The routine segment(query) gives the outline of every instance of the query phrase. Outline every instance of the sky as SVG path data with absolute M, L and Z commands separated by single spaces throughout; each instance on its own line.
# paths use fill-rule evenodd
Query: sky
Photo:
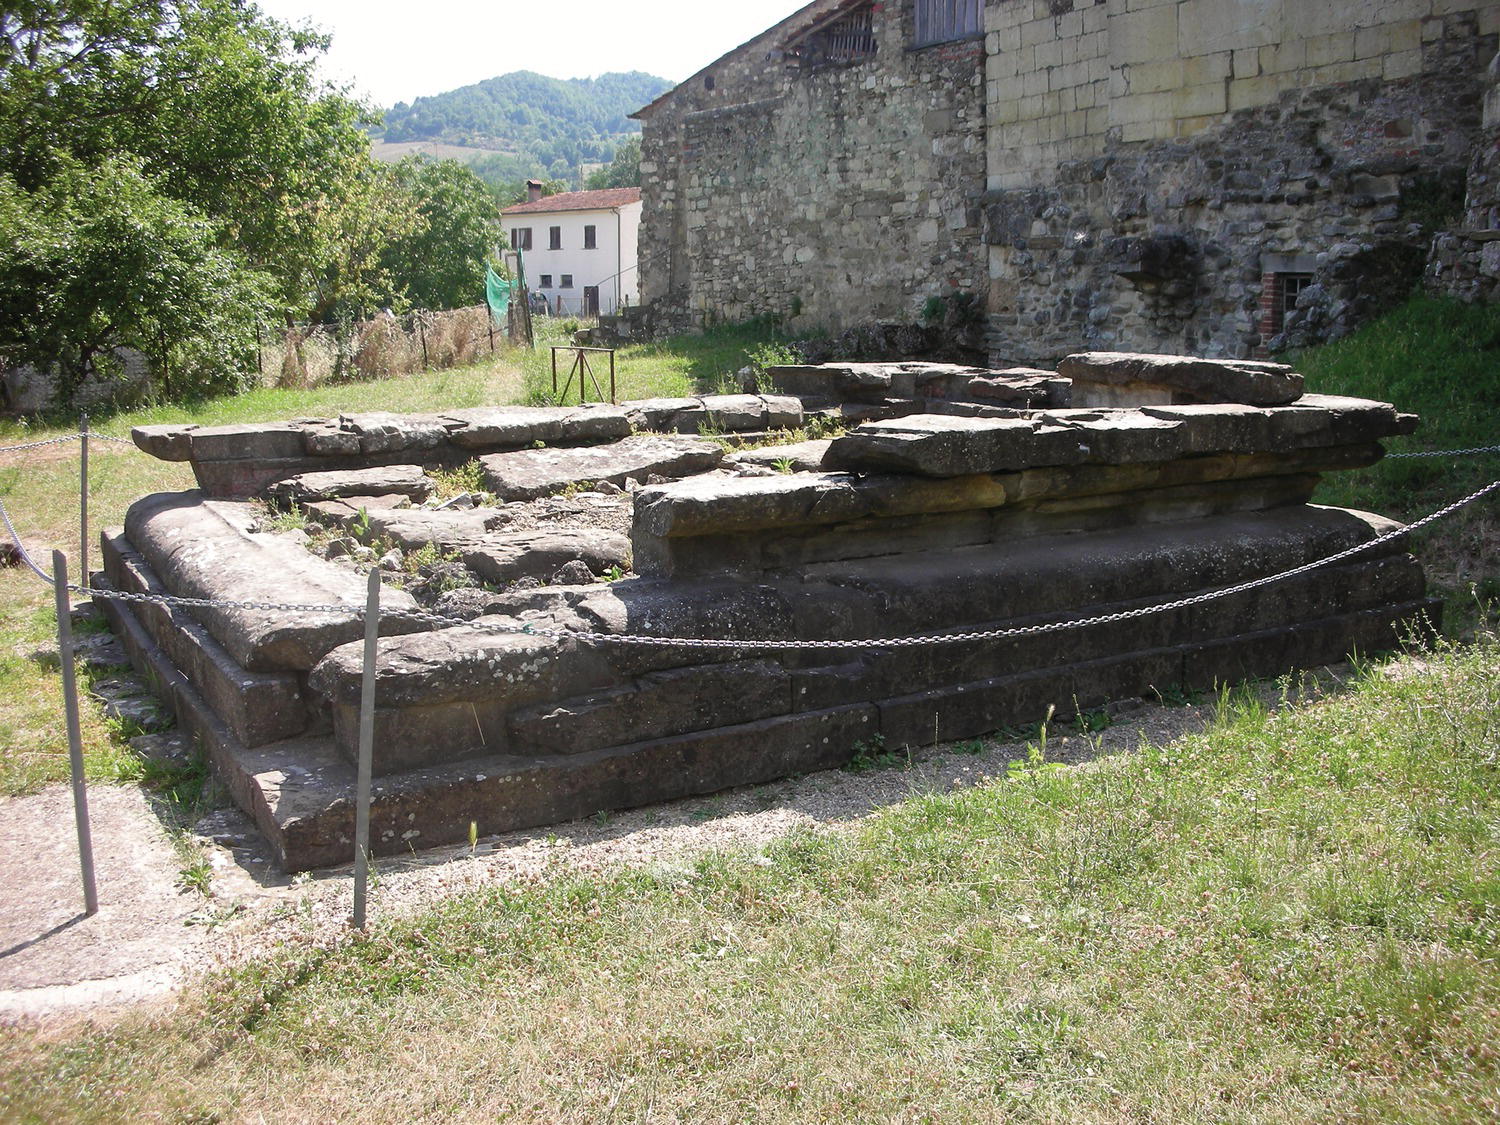
M 612 71 L 639 70 L 679 82 L 805 5 L 801 0 L 488 0 L 255 0 L 266 14 L 297 25 L 309 21 L 334 37 L 322 67 L 324 75 L 385 108 L 421 96 L 436 94 L 517 70 L 529 70 L 559 78 L 589 77 Z

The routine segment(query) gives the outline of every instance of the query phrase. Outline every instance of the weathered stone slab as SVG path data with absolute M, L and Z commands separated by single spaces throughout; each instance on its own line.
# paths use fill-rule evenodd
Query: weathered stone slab
M 196 424 L 169 424 L 133 427 L 130 436 L 139 449 L 159 459 L 169 461 L 186 461 L 190 459 L 190 434 L 200 427 Z
M 892 471 L 934 477 L 951 477 L 977 473 L 1016 470 L 1035 466 L 1080 464 L 1090 459 L 1089 443 L 1076 426 L 1052 421 L 1050 417 L 986 419 L 920 415 L 863 424 L 856 430 L 835 439 L 825 460 L 830 468 L 860 471 Z
M 778 446 L 769 446 L 731 453 L 725 459 L 726 463 L 763 465 L 780 469 L 785 466 L 796 472 L 815 472 L 821 470 L 824 458 L 831 443 L 831 439 L 821 439 Z
M 447 541 L 458 551 L 465 565 L 486 583 L 508 584 L 527 577 L 547 581 L 569 562 L 580 561 L 596 576 L 602 576 L 611 569 L 629 565 L 630 545 L 627 537 L 615 533 L 554 530 L 528 531 L 491 534 L 475 542 Z
M 528 447 L 536 442 L 569 444 L 616 440 L 630 435 L 631 426 L 625 410 L 604 404 L 588 404 L 578 407 L 487 407 L 449 411 L 439 416 L 449 423 L 448 441 L 462 449 L 487 450 Z
M 1056 373 L 1033 368 L 1020 367 L 993 371 L 970 378 L 963 388 L 963 397 L 996 405 L 1035 409 L 1068 407 L 1071 403 L 1071 381 L 1059 377 Z
M 193 614 L 241 667 L 251 671 L 307 671 L 330 649 L 362 636 L 366 582 L 361 575 L 315 557 L 294 541 L 249 530 L 256 516 L 248 504 L 205 499 L 197 492 L 157 494 L 136 502 L 126 516 L 126 535 L 169 591 L 180 596 L 236 601 L 326 605 L 348 607 L 315 614 L 295 610 L 197 608 Z M 418 610 L 412 598 L 400 590 L 387 589 L 382 592 L 381 630 L 386 633 L 409 632 L 423 627 L 411 617 Z
M 724 450 L 715 443 L 684 437 L 638 435 L 604 446 L 526 450 L 488 455 L 481 459 L 487 485 L 502 500 L 528 500 L 562 491 L 574 485 L 607 481 L 622 487 L 627 480 L 642 480 L 651 475 L 681 477 L 710 471 L 721 462 Z
M 283 479 L 269 486 L 266 491 L 268 498 L 287 505 L 332 499 L 376 495 L 399 495 L 418 501 L 426 500 L 435 490 L 435 483 L 420 467 L 412 464 L 362 469 L 305 473 Z
M 296 423 L 262 423 L 193 428 L 186 433 L 190 457 L 194 461 L 254 460 L 265 461 L 300 459 L 304 453 L 304 440 L 301 426 Z
M 244 745 L 252 747 L 292 737 L 308 728 L 309 716 L 297 675 L 286 673 L 248 672 L 237 664 L 209 633 L 183 610 L 156 603 L 139 603 L 132 608 L 136 617 L 173 664 L 180 670 Z M 143 558 L 119 532 L 106 532 L 102 538 L 103 561 L 111 586 L 124 592 L 158 595 L 168 593 Z
M 705 415 L 700 398 L 695 397 L 658 397 L 649 399 L 628 401 L 622 405 L 633 425 L 640 430 L 664 433 L 699 433 Z
M 371 412 L 352 415 L 340 415 L 339 422 L 340 430 L 358 435 L 360 453 L 369 454 L 430 450 L 444 443 L 448 437 L 448 428 L 440 415 L 407 415 L 384 412 Z
M 1261 406 L 1280 406 L 1296 401 L 1303 393 L 1303 378 L 1286 365 L 1250 361 L 1205 359 L 1196 357 L 1105 352 L 1089 352 L 1068 356 L 1059 364 L 1059 373 L 1073 382 L 1073 403 L 1078 406 L 1130 406 L 1152 404 L 1168 405 L 1181 402 L 1240 403 Z
M 509 726 L 513 745 L 519 752 L 575 754 L 606 747 L 761 719 L 791 712 L 788 672 L 773 661 L 759 660 L 670 669 L 642 675 L 625 687 L 598 692 L 582 697 L 523 709 L 511 715 Z

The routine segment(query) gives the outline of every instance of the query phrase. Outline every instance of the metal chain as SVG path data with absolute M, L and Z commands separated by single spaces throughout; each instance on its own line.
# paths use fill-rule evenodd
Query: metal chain
M 15 529 L 2 499 L 0 499 L 0 519 L 3 519 L 4 525 L 22 560 L 38 578 L 50 586 L 55 585 L 55 579 L 40 568 L 31 558 Z
M 140 449 L 133 440 L 91 431 L 88 436 L 93 440 L 109 442 L 127 446 L 133 449 Z
M 1451 457 L 1478 455 L 1492 453 L 1500 453 L 1500 444 L 1491 446 L 1442 451 L 1428 451 L 1393 453 L 1387 454 L 1385 459 L 1405 459 Z
M 0 454 L 16 452 L 69 443 L 70 442 L 80 440 L 82 435 L 75 433 L 44 440 L 10 446 L 0 447 Z
M 746 651 L 842 651 L 908 647 L 998 640 L 1039 635 L 1142 618 L 1175 611 L 1253 591 L 1352 558 L 1403 537 L 1408 536 L 1466 506 L 1500 490 L 1500 479 L 1429 515 L 1365 542 L 1290 570 L 1179 599 L 1079 620 L 1063 620 L 1024 626 L 942 634 L 922 634 L 898 637 L 837 640 L 693 638 L 615 634 L 469 621 L 420 612 L 398 614 L 402 620 L 502 634 L 531 635 L 555 640 L 644 646 Z M 359 607 L 346 605 L 306 605 L 287 603 L 236 602 L 129 593 L 72 585 L 76 593 L 131 602 L 149 602 L 185 607 L 346 614 Z

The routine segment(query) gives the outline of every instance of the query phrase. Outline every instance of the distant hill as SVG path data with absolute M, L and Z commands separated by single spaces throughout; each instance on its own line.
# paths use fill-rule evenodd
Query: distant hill
M 560 80 L 522 70 L 442 94 L 398 104 L 386 112 L 383 128 L 375 133 L 389 155 L 410 148 L 429 151 L 440 146 L 445 155 L 453 155 L 450 145 L 472 152 L 472 156 L 459 156 L 487 180 L 497 181 L 529 176 L 543 176 L 578 184 L 581 166 L 608 163 L 621 142 L 639 131 L 639 125 L 627 116 L 673 86 L 670 81 L 639 72 L 605 74 L 597 78 Z

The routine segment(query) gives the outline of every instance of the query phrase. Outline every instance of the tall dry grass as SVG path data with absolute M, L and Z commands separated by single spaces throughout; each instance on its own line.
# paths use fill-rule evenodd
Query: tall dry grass
M 491 333 L 487 306 L 440 311 L 420 310 L 400 318 L 387 314 L 349 325 L 299 325 L 262 340 L 260 369 L 266 382 L 282 388 L 303 389 L 339 382 L 409 376 L 425 370 L 443 370 L 471 364 L 504 344 L 503 332 Z

